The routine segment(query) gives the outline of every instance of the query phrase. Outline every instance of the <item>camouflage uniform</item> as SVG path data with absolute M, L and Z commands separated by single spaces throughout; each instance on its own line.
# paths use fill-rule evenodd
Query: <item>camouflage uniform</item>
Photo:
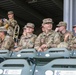
M 34 43 L 37 36 L 34 34 L 32 34 L 28 36 L 22 36 L 19 43 L 19 47 L 22 47 L 22 49 L 27 48 L 33 48 L 34 47 Z
M 67 48 L 69 47 L 69 44 L 73 36 L 73 33 L 70 31 L 66 30 L 65 33 L 60 33 L 59 31 L 59 33 L 61 37 L 61 41 L 60 45 L 59 43 L 57 47 L 60 48 L 64 47 Z M 66 23 L 61 21 L 62 22 L 58 22 L 60 23 L 56 26 L 65 26 L 66 28 L 67 24 Z M 67 34 L 69 34 L 68 38 L 67 36 L 66 38 Z M 67 39 L 66 41 L 64 40 Z
M 72 38 L 73 37 L 73 33 L 70 31 L 66 30 L 65 33 L 60 33 L 59 31 L 59 33 L 61 37 L 61 41 L 63 42 L 65 38 L 66 35 L 69 34 L 70 34 L 70 35 L 67 40 L 67 43 L 68 41 L 69 43 Z M 59 23 L 57 26 L 61 27 L 59 26 L 65 26 L 66 28 L 67 24 L 67 23 L 62 21 L 60 22 Z
M 16 25 L 18 25 L 16 19 L 15 21 L 12 17 L 12 19 L 10 19 L 4 22 L 5 27 L 9 29 L 8 30 L 7 33 L 12 36 L 14 36 L 13 33 L 14 35 L 14 30 Z M 13 11 L 9 11 L 8 14 L 9 15 L 10 14 L 14 14 Z
M 73 33 L 71 31 L 65 30 L 67 31 L 63 34 L 64 33 L 60 33 L 61 39 L 62 43 L 63 42 L 66 35 L 69 34 L 71 35 L 69 36 L 67 42 L 71 42 L 70 41 L 73 37 Z
M 38 50 L 38 49 L 42 44 L 46 44 L 48 48 L 54 47 L 52 46 L 55 45 L 57 46 L 60 42 L 60 37 L 58 33 L 52 30 L 47 34 L 45 33 L 44 32 L 40 34 L 37 38 L 35 42 L 35 49 Z
M 58 47 L 56 48 L 68 48 L 69 46 L 70 45 L 66 42 L 62 42 L 56 46 Z
M 8 35 L 6 35 L 3 41 L 2 39 L 0 42 L 0 50 L 6 49 L 9 50 L 13 49 L 14 45 L 14 41 L 12 37 Z M 6 28 L 1 28 L 0 26 L 0 31 L 4 31 L 5 29 Z
M 5 37 L 5 38 L 2 42 L 0 49 L 5 49 L 10 50 L 14 48 L 14 41 L 12 37 L 8 35 L 6 36 Z
M 21 47 L 21 49 L 26 48 L 34 48 L 35 40 L 37 37 L 36 35 L 32 33 L 33 34 L 26 35 L 22 35 L 19 43 L 19 47 Z M 34 24 L 32 23 L 26 23 L 28 24 L 24 26 L 26 27 L 23 28 L 25 28 L 29 27 L 34 28 Z
M 74 36 L 71 40 L 70 45 L 69 45 L 71 49 L 76 50 L 76 36 Z M 73 28 L 76 28 L 76 25 L 74 25 Z M 76 33 L 76 32 L 75 31 L 75 33 Z
M 76 37 L 73 37 L 71 41 L 69 46 L 70 46 L 71 49 L 75 49 L 76 51 L 76 47 L 73 46 L 76 45 Z
M 35 42 L 35 49 L 37 50 L 42 46 L 40 45 L 46 44 L 47 45 L 47 49 L 46 50 L 49 48 L 56 46 L 54 47 L 58 46 L 56 45 L 60 43 L 60 37 L 58 33 L 52 30 L 51 29 L 48 33 L 42 32 L 37 38 Z M 43 20 L 42 26 L 48 23 L 53 23 L 51 18 L 47 18 Z

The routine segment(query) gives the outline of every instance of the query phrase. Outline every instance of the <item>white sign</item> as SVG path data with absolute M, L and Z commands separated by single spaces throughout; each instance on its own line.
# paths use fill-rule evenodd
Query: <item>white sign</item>
M 21 75 L 21 73 L 22 69 L 4 69 L 3 75 L 4 74 L 6 74 L 11 75 L 9 74 L 14 75 Z
M 45 54 L 46 57 L 49 57 L 51 55 L 49 54 Z
M 17 57 L 21 57 L 21 54 L 18 54 Z
M 74 70 L 55 70 L 54 73 L 54 75 L 76 75 L 76 70 L 72 71 Z

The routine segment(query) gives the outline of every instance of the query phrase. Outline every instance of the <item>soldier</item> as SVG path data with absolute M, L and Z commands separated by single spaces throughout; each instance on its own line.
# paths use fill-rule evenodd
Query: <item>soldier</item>
M 57 24 L 58 28 L 57 27 L 55 31 L 59 31 L 61 38 L 61 43 L 56 47 L 60 48 L 64 47 L 65 48 L 69 48 L 69 44 L 73 36 L 73 33 L 70 31 L 66 30 L 67 24 L 67 23 L 62 21 L 60 22 L 59 22 L 58 26 Z
M 4 27 L 7 28 L 8 32 L 7 30 L 7 33 L 11 32 L 12 33 L 8 35 L 12 36 L 14 38 L 15 38 L 14 35 L 14 31 L 16 26 L 20 26 L 16 23 L 18 22 L 14 19 L 14 12 L 12 11 L 8 11 L 8 19 L 10 20 L 4 19 Z
M 76 37 L 74 36 L 71 41 L 70 44 L 70 48 L 74 50 L 76 50 Z M 76 24 L 75 26 L 74 24 L 73 29 L 76 35 Z
M 34 48 L 34 46 L 35 40 L 37 36 L 34 34 L 33 35 L 34 30 L 34 26 L 35 27 L 33 23 L 27 23 L 24 28 L 23 36 L 21 37 L 18 48 L 17 48 L 13 51 L 18 51 L 22 49 L 25 49 L 28 48 L 26 49 L 30 48 Z
M 13 49 L 14 45 L 14 41 L 12 37 L 8 35 L 7 36 L 7 31 L 4 27 L 0 27 L 0 39 L 1 37 L 0 42 L 0 50 L 7 50 L 5 49 L 9 50 Z
M 58 31 L 60 34 L 62 43 L 63 42 L 68 42 L 72 39 L 73 35 L 74 34 L 70 31 L 66 30 L 67 24 L 68 23 L 62 21 L 58 23 L 60 24 L 56 25 L 58 26 L 55 31 Z M 68 37 L 67 35 L 68 33 Z
M 16 20 L 14 18 L 14 12 L 12 11 L 8 11 L 8 19 L 10 20 L 4 19 L 4 26 L 7 30 L 7 34 L 8 34 L 13 37 L 15 43 L 13 44 L 17 45 L 18 41 L 19 29 L 20 29 L 19 25 L 18 25 Z M 10 33 L 11 31 L 11 35 Z
M 38 51 L 44 51 L 48 49 L 49 48 L 53 47 L 57 47 L 57 44 L 61 43 L 60 42 L 60 37 L 58 33 L 52 30 L 52 28 L 53 22 L 51 18 L 46 18 L 44 19 L 43 20 L 42 27 L 42 31 L 43 31 L 37 38 L 35 42 L 35 49 Z

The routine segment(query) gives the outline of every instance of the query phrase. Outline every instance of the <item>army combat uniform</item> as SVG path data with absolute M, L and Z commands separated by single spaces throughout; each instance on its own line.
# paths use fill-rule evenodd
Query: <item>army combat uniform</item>
M 46 34 L 46 31 L 43 31 L 37 38 L 35 42 L 35 47 L 34 48 L 39 51 L 39 48 L 43 49 L 40 51 L 44 51 L 47 50 L 47 49 L 52 47 L 56 47 L 58 43 L 59 45 L 60 41 L 60 37 L 58 33 L 50 29 L 49 28 L 49 27 L 47 28 L 48 32 Z M 43 20 L 42 26 L 44 27 L 47 23 L 48 26 L 52 26 L 51 25 L 53 22 L 51 18 L 46 18 L 44 19 Z M 46 48 L 41 48 L 42 44 L 43 46 L 44 44 L 48 47 Z
M 34 35 L 32 31 L 31 34 L 29 34 L 26 32 L 23 32 L 23 34 L 21 37 L 18 47 L 19 49 L 16 51 L 23 49 L 34 48 L 35 42 L 35 40 L 37 37 L 35 34 Z M 24 29 L 29 28 L 33 28 L 34 30 L 34 26 L 35 27 L 33 23 L 27 23 L 24 27 Z M 24 33 L 28 34 L 26 36 Z
M 69 43 L 70 49 L 76 50 L 76 36 L 74 36 L 71 40 L 70 45 Z M 74 24 L 73 29 L 75 32 L 76 35 L 76 24 L 75 26 Z
M 19 48 L 20 46 L 22 50 L 23 49 L 26 48 L 24 49 L 29 48 L 34 48 L 35 40 L 37 37 L 35 34 L 32 34 L 28 36 L 22 36 L 19 43 Z
M 14 35 L 14 30 L 16 25 L 20 26 L 18 25 L 16 19 L 15 21 L 13 17 L 12 19 L 10 19 L 6 21 L 4 21 L 5 28 L 9 29 L 7 31 L 7 33 L 13 37 Z M 9 11 L 8 14 L 8 15 L 13 14 L 14 14 L 13 11 Z
M 70 43 L 70 45 L 69 45 L 71 49 L 76 50 L 76 37 L 73 37 Z M 75 44 L 75 48 L 74 46 Z
M 40 34 L 37 38 L 35 42 L 35 49 L 38 50 L 38 49 L 42 44 L 46 44 L 48 48 L 54 47 L 55 44 L 55 48 L 60 42 L 60 37 L 58 33 L 52 30 L 47 34 L 45 33 L 44 32 Z
M 73 33 L 71 31 L 65 30 L 67 31 L 63 34 L 64 33 L 60 33 L 62 38 L 62 43 L 64 41 L 67 34 L 71 34 L 70 35 L 67 40 L 66 42 L 70 42 L 70 41 L 73 37 Z
M 65 33 L 60 33 L 59 31 L 59 33 L 61 37 L 61 43 L 57 45 L 59 46 L 56 47 L 61 48 L 68 48 L 69 46 L 69 44 L 73 36 L 73 33 L 70 31 L 66 30 Z M 68 23 L 66 23 L 62 21 L 58 23 L 60 24 L 56 25 L 60 27 L 63 26 L 66 28 L 67 24 Z M 70 34 L 69 35 L 69 36 L 66 35 Z
M 65 40 L 65 36 L 67 40 L 66 41 L 66 42 L 70 42 L 71 38 L 72 40 L 73 34 L 71 31 L 66 30 L 65 33 L 60 33 L 59 31 L 59 33 L 61 37 L 61 42 L 64 42 Z M 67 25 L 67 23 L 62 21 L 60 22 L 59 23 L 57 26 L 59 27 L 64 26 L 66 27 Z M 66 35 L 69 34 L 69 36 L 67 38 Z
M 0 50 L 5 50 L 3 49 L 8 50 L 9 50 L 13 49 L 14 45 L 14 41 L 12 37 L 8 35 L 6 35 L 2 41 L 0 38 Z M 1 28 L 0 26 L 0 31 L 5 31 L 5 28 Z
M 10 50 L 14 48 L 14 41 L 12 37 L 7 35 L 6 35 L 4 39 L 1 43 L 0 49 L 3 50 L 5 49 Z

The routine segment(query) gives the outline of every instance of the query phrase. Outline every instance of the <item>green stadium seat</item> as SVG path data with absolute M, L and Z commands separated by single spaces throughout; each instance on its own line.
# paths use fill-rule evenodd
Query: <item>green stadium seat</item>
M 0 50 L 0 57 L 9 57 L 11 52 L 8 50 Z
M 0 75 L 31 75 L 32 73 L 32 71 L 31 67 L 26 60 L 22 59 L 10 59 L 6 60 L 0 64 Z
M 76 59 L 55 59 L 53 60 L 47 64 L 43 65 L 44 66 L 40 65 L 37 64 L 35 70 L 34 75 L 76 75 Z
M 43 52 L 39 52 L 37 53 L 38 57 L 48 58 L 52 57 L 50 58 L 59 57 L 70 57 L 70 50 L 68 50 L 65 48 L 52 48 L 48 49 L 48 50 Z
M 17 52 L 13 52 L 11 57 L 18 58 L 26 58 L 24 57 L 32 58 L 36 56 L 36 50 L 34 49 L 23 49 Z
M 76 58 L 76 50 L 71 50 L 71 57 Z

